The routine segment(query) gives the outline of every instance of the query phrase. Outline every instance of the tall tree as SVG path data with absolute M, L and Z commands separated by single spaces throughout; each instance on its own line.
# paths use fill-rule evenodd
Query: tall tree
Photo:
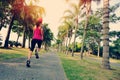
M 42 17 L 40 16 L 44 13 L 44 9 L 43 8 L 39 6 L 33 6 L 35 5 L 30 6 L 32 5 L 28 6 L 25 4 L 25 0 L 15 0 L 12 2 L 13 1 L 9 1 L 13 3 L 10 3 L 12 7 L 11 8 L 12 15 L 11 22 L 9 27 L 7 36 L 5 42 L 4 47 L 7 48 L 8 47 L 8 43 L 11 30 L 13 23 L 13 22 L 15 19 L 19 19 L 23 21 L 25 26 L 24 30 L 25 28 L 26 30 L 28 25 L 29 26 L 28 24 L 32 24 L 30 23 L 34 24 L 37 18 L 40 17 Z M 25 39 L 22 41 L 25 42 Z M 26 31 L 25 29 L 24 31 Z M 24 42 L 23 44 L 25 44 Z
M 83 36 L 82 43 L 81 51 L 80 54 L 81 52 L 80 58 L 83 59 L 83 51 L 85 39 L 86 35 L 86 31 L 88 24 L 89 15 L 91 10 L 91 4 L 92 0 L 80 0 L 79 2 L 79 6 L 86 9 L 86 14 L 85 12 L 86 16 L 86 19 L 85 23 Z M 97 1 L 101 1 L 99 0 L 94 0 Z
M 79 7 L 83 7 L 81 9 L 85 8 L 86 10 L 86 14 L 85 12 L 86 16 L 86 20 L 85 23 L 83 36 L 82 43 L 81 52 L 79 53 L 81 53 L 80 57 L 82 60 L 83 56 L 83 51 L 85 38 L 86 34 L 86 30 L 88 25 L 89 14 L 91 10 L 91 4 L 92 0 L 79 0 Z M 93 0 L 99 2 L 101 0 Z M 68 1 L 70 0 L 65 0 Z
M 103 56 L 102 63 L 102 67 L 106 69 L 110 69 L 109 55 L 109 0 L 104 0 L 103 3 Z
M 74 21 L 75 27 L 74 34 L 74 38 L 72 52 L 72 56 L 74 56 L 74 51 L 76 40 L 76 36 L 77 38 L 76 34 L 78 27 L 78 22 L 80 13 L 80 9 L 78 5 L 73 3 L 70 4 L 70 5 L 73 10 L 67 10 L 64 12 L 69 14 L 68 17 L 69 18 L 70 18 Z
M 20 13 L 21 10 L 24 5 L 24 0 L 18 1 L 20 0 L 15 0 L 12 4 L 11 2 L 12 7 L 11 12 L 12 10 L 12 16 L 8 30 L 7 35 L 5 41 L 4 48 L 8 48 L 8 43 L 11 31 L 13 23 L 15 19 L 16 18 L 17 18 Z
M 30 28 L 31 30 L 36 21 L 39 17 L 43 17 L 41 16 L 45 14 L 45 11 L 43 7 L 39 6 L 36 6 L 31 4 L 29 5 L 24 6 L 23 10 L 22 10 L 20 15 L 24 23 L 24 27 L 25 27 L 23 31 L 24 31 L 23 34 L 24 32 L 23 39 L 23 44 L 22 42 L 23 45 L 22 46 L 24 49 L 26 40 L 27 34 L 26 36 L 26 31 L 29 30 L 28 32 L 31 33 L 30 30 Z M 29 40 L 30 40 L 30 39 L 29 38 Z

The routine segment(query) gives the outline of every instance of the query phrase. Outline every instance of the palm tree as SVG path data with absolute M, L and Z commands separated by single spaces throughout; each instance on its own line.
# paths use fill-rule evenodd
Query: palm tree
M 91 10 L 91 4 L 92 0 L 79 0 L 79 7 L 83 7 L 80 9 L 86 8 L 86 12 L 85 15 L 86 13 L 86 18 L 84 30 L 82 42 L 81 53 L 80 59 L 81 58 L 82 60 L 83 56 L 83 51 L 85 39 L 86 34 L 86 30 L 88 25 L 89 14 Z M 101 0 L 97 0 L 95 1 L 99 1 Z M 67 1 L 68 1 L 69 0 L 67 0 Z
M 58 34 L 57 36 L 60 41 L 61 41 L 61 45 L 65 45 L 66 40 L 68 37 L 68 25 L 67 25 L 63 23 L 63 24 L 60 25 L 58 29 L 59 29 Z M 62 49 L 64 52 L 65 48 L 64 48 Z M 63 46 L 60 48 L 65 47 L 66 46 L 64 46 Z M 64 50 L 63 50 L 63 49 L 64 49 Z
M 20 13 L 20 11 L 24 4 L 24 0 L 18 1 L 20 0 L 15 0 L 12 4 L 11 2 L 12 8 L 11 10 L 13 14 L 12 15 L 12 16 L 8 30 L 7 35 L 5 41 L 4 48 L 8 48 L 8 43 L 11 31 L 13 23 L 16 17 L 17 19 L 18 17 L 18 16 Z
M 65 43 L 66 47 L 66 54 L 68 54 L 68 45 L 70 45 L 71 40 L 72 36 L 73 28 L 74 25 L 72 24 L 74 24 L 72 20 L 71 22 L 71 16 L 66 16 L 66 15 L 61 18 L 63 20 L 62 25 L 63 23 L 65 27 L 67 27 L 65 31 L 66 31 L 66 45 Z M 62 27 L 62 26 L 61 25 L 61 27 Z M 69 41 L 68 42 L 68 40 L 69 40 Z
M 79 6 L 83 8 L 86 8 L 86 20 L 84 30 L 82 42 L 81 53 L 81 58 L 80 56 L 81 60 L 83 57 L 83 53 L 84 43 L 86 34 L 87 24 L 88 26 L 89 13 L 91 10 L 91 4 L 92 0 L 79 0 Z M 97 2 L 101 0 L 95 0 L 93 1 L 97 1 Z M 69 0 L 65 0 L 67 1 Z
M 60 45 L 62 41 L 60 39 L 56 39 L 57 49 L 58 52 L 60 52 Z
M 102 67 L 106 69 L 110 69 L 109 55 L 109 0 L 104 0 L 103 3 L 103 56 L 102 63 Z
M 11 31 L 13 22 L 15 17 L 16 16 L 13 16 L 10 22 L 10 25 L 8 29 L 7 35 L 5 41 L 4 48 L 8 48 L 8 43 Z
M 32 28 L 35 23 L 37 19 L 37 18 L 42 17 L 43 14 L 45 14 L 45 11 L 43 7 L 39 6 L 32 5 L 32 3 L 29 5 L 24 6 L 21 12 L 21 14 L 20 14 L 22 19 L 24 23 L 23 37 L 23 43 L 22 47 L 24 48 L 25 46 L 26 38 L 27 34 L 26 36 L 26 31 L 28 30 L 30 36 L 31 31 L 30 33 L 30 29 L 32 29 Z M 29 39 L 30 41 L 30 38 Z
M 63 22 L 67 25 L 65 26 L 68 26 L 67 34 L 66 47 L 66 54 L 68 54 L 68 46 L 69 46 L 71 41 L 72 35 L 73 29 L 72 31 L 73 27 L 73 22 L 69 21 L 68 21 Z M 69 38 L 69 42 L 68 40 Z
M 9 4 L 13 7 L 11 7 L 12 16 L 10 24 L 8 31 L 8 34 L 7 34 L 4 46 L 6 49 L 8 47 L 8 43 L 11 30 L 13 23 L 13 22 L 15 19 L 19 21 L 23 20 L 21 21 L 25 23 L 22 23 L 26 26 L 25 27 L 24 29 L 27 29 L 27 26 L 30 26 L 28 24 L 32 25 L 31 24 L 31 23 L 34 24 L 37 18 L 40 17 L 41 17 L 41 16 L 45 11 L 43 10 L 45 9 L 39 6 L 36 6 L 32 5 L 28 6 L 25 4 L 25 0 L 9 0 Z M 25 38 L 23 41 L 25 42 Z M 26 31 L 26 30 L 22 30 L 25 31 Z M 25 44 L 24 42 L 23 44 Z
M 82 42 L 81 53 L 80 51 L 81 55 L 80 58 L 83 59 L 83 51 L 85 39 L 86 35 L 86 31 L 88 24 L 89 15 L 91 8 L 91 4 L 92 0 L 80 0 L 79 3 L 80 8 L 82 5 L 85 9 L 86 7 L 86 19 L 84 29 Z
M 66 10 L 65 13 L 69 13 L 68 18 L 74 19 L 73 20 L 75 24 L 74 38 L 72 52 L 72 56 L 74 56 L 74 51 L 76 39 L 76 36 L 77 38 L 76 34 L 78 27 L 78 23 L 80 12 L 79 6 L 75 4 L 74 5 L 73 3 L 69 5 L 73 8 L 73 11 L 70 10 Z
M 103 15 L 103 54 L 102 67 L 106 69 L 110 69 L 109 56 L 109 34 L 108 36 L 109 32 L 109 0 L 103 0 L 103 8 L 104 8 L 103 12 L 104 10 Z M 84 30 L 83 38 L 83 42 L 81 52 L 81 60 L 83 57 L 83 51 L 84 43 L 86 32 L 86 30 L 88 22 L 89 14 L 91 7 L 91 1 L 93 0 L 79 0 L 80 8 L 82 6 L 86 7 L 86 24 Z M 99 1 L 101 0 L 97 0 L 95 1 Z

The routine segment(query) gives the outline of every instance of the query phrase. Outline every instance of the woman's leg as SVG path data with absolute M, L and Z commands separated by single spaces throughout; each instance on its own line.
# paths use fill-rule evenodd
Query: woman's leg
M 28 53 L 28 55 L 26 65 L 28 67 L 30 67 L 30 58 L 32 57 L 32 53 L 34 49 L 36 42 L 37 41 L 33 40 L 31 42 L 31 47 Z
M 36 41 L 34 38 L 31 42 L 31 46 L 30 50 L 28 54 L 28 59 L 29 61 L 32 56 L 32 52 L 33 52 L 35 47 Z
M 32 51 L 30 50 L 28 54 L 28 58 L 27 58 L 29 61 L 32 56 Z
M 42 40 L 39 40 L 37 44 L 38 44 L 38 49 L 37 47 L 38 52 L 39 52 L 41 48 Z
M 36 59 L 39 59 L 39 54 L 38 56 L 39 48 L 36 48 L 35 53 Z
M 40 40 L 37 41 L 38 48 L 36 50 L 35 55 L 38 60 L 39 57 L 38 53 L 40 50 L 42 41 Z

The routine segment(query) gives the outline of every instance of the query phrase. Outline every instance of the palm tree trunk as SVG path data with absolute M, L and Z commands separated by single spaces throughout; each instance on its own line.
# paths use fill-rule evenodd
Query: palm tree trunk
M 71 41 L 71 37 L 69 37 L 68 48 L 69 46 Z M 69 53 L 69 49 L 67 49 L 67 56 Z
M 30 48 L 30 45 L 31 39 L 29 35 L 28 44 L 28 48 Z
M 11 20 L 10 25 L 8 29 L 7 35 L 5 41 L 4 48 L 8 48 L 8 44 L 11 31 L 13 23 L 15 16 L 16 15 L 13 15 Z
M 18 34 L 16 42 L 18 43 L 18 42 L 20 35 L 21 34 Z
M 72 56 L 74 56 L 74 49 L 76 45 L 75 42 L 76 44 L 76 37 L 78 26 L 78 17 L 77 15 L 76 22 L 75 33 L 73 45 L 72 52 Z
M 75 34 L 73 43 L 72 52 L 72 56 L 74 56 L 74 50 L 76 43 L 75 45 L 76 41 L 76 30 L 78 29 L 75 29 Z
M 0 23 L 0 32 L 3 26 L 2 22 L 3 18 L 1 16 Z
M 80 54 L 81 52 L 80 57 L 80 59 L 83 59 L 83 53 L 85 40 L 86 34 L 86 30 L 88 23 L 88 15 L 86 18 L 86 21 L 83 34 L 82 44 Z
M 24 27 L 23 33 L 23 37 L 22 48 L 25 48 L 26 36 L 26 27 Z
M 60 52 L 61 47 L 60 46 L 60 42 L 58 45 L 58 52 Z
M 109 55 L 109 0 L 104 0 L 103 3 L 103 9 L 104 7 L 103 14 L 103 56 L 102 63 L 102 67 L 106 69 L 110 69 Z
M 45 41 L 45 49 L 47 52 L 47 43 Z
M 100 54 L 100 42 L 98 42 L 98 53 L 97 55 L 99 58 Z
M 66 50 L 65 54 L 68 54 L 68 35 L 67 33 L 66 45 Z

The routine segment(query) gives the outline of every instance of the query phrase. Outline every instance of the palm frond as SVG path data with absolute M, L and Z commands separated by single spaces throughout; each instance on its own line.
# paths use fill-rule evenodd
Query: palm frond
M 70 10 L 65 10 L 64 12 L 64 16 L 65 14 L 70 15 L 74 15 L 72 16 L 76 15 Z

